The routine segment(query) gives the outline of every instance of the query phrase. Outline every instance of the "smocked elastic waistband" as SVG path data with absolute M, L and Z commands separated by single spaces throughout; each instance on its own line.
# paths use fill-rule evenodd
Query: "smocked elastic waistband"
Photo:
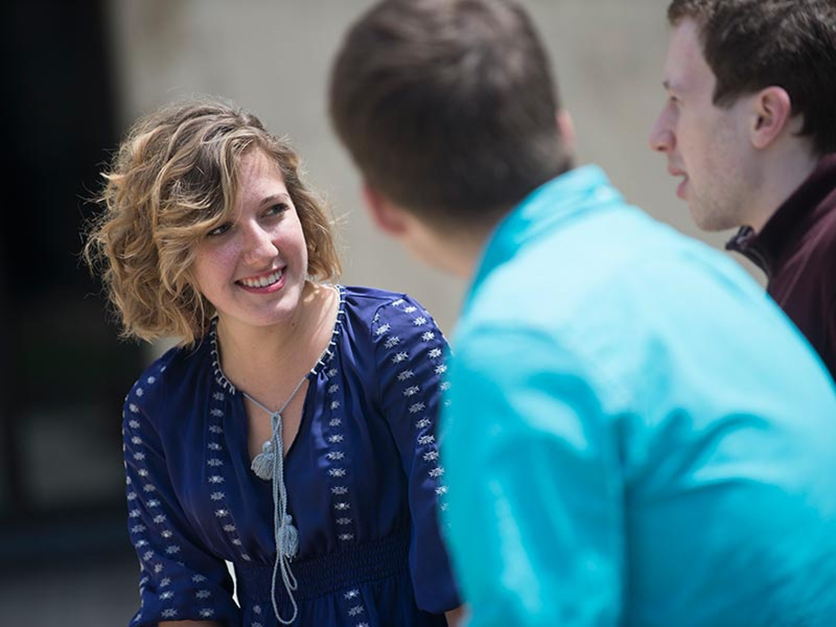
M 408 528 L 384 538 L 332 553 L 292 562 L 291 569 L 298 582 L 298 588 L 294 595 L 299 601 L 315 598 L 359 584 L 387 578 L 407 570 L 410 536 L 410 529 Z M 235 563 L 239 597 L 254 600 L 270 600 L 273 565 L 258 565 Z M 288 602 L 287 593 L 279 580 L 276 591 L 276 600 L 281 607 Z

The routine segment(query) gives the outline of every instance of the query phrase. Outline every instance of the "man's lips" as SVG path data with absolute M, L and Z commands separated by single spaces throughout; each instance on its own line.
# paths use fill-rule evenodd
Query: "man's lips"
M 688 176 L 686 172 L 678 168 L 672 166 L 668 166 L 668 171 L 671 176 L 678 177 L 683 177 L 683 179 L 678 186 L 676 192 L 677 197 L 681 199 L 685 199 L 685 189 L 689 180 Z

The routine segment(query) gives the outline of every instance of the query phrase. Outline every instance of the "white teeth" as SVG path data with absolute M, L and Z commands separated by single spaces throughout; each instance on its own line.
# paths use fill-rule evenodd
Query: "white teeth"
M 256 279 L 241 279 L 240 282 L 245 286 L 254 288 L 265 287 L 275 283 L 282 277 L 282 271 L 278 270 L 264 277 Z

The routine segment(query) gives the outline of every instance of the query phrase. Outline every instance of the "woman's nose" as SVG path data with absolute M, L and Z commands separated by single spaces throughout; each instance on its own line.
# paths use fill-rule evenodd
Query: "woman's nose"
M 278 249 L 273 241 L 272 234 L 259 225 L 255 224 L 246 229 L 245 247 L 244 254 L 245 260 L 253 265 L 257 265 L 273 258 L 278 255 Z

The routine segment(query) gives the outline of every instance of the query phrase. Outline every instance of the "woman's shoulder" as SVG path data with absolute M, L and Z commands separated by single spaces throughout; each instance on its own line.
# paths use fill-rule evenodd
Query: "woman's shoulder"
M 367 287 L 342 286 L 345 313 L 348 324 L 354 327 L 362 326 L 368 330 L 368 335 L 373 351 L 382 348 L 387 350 L 400 345 L 404 346 L 420 341 L 427 341 L 441 335 L 431 315 L 416 300 L 406 293 Z
M 199 388 L 197 380 L 204 377 L 211 368 L 210 347 L 208 338 L 192 347 L 174 347 L 169 349 L 151 363 L 139 376 L 126 396 L 126 405 L 133 411 L 140 409 L 149 414 L 156 414 L 159 407 L 172 404 L 173 400 L 185 391 Z
M 384 310 L 389 309 L 413 313 L 419 310 L 426 315 L 426 310 L 411 296 L 406 293 L 365 286 L 344 286 L 340 285 L 346 309 L 363 314 L 365 319 L 374 320 Z
M 339 285 L 340 288 L 344 295 L 345 300 L 360 305 L 365 305 L 371 307 L 378 307 L 384 304 L 390 303 L 399 299 L 408 298 L 405 293 L 392 291 L 368 286 L 344 285 Z

